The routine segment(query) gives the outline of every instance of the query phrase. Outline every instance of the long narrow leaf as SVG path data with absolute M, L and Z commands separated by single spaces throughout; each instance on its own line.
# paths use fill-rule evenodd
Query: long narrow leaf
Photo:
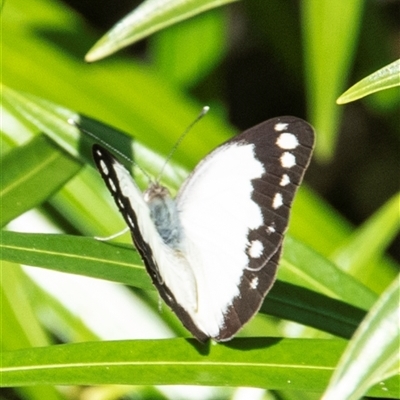
M 2 85 L 2 95 L 21 117 L 34 125 L 64 150 L 74 157 L 92 165 L 91 146 L 94 142 L 107 143 L 130 161 L 134 159 L 134 175 L 141 177 L 144 173 L 136 166 L 138 165 L 149 174 L 158 174 L 166 161 L 154 152 L 149 150 L 123 132 L 92 119 L 78 114 L 64 107 L 28 93 L 23 93 Z M 172 162 L 163 170 L 163 178 L 169 185 L 177 186 L 186 174 L 184 170 Z M 132 165 L 125 159 L 120 159 L 130 169 Z M 74 126 L 67 121 L 74 121 L 80 126 Z
M 365 315 L 364 311 L 337 300 L 328 297 L 304 288 L 287 283 L 288 282 L 277 281 L 265 300 L 260 310 L 260 312 L 280 318 L 300 323 L 343 338 L 350 338 L 360 322 Z
M 400 193 L 390 199 L 377 211 L 360 227 L 344 241 L 342 245 L 336 249 L 330 258 L 345 271 L 354 276 L 361 282 L 365 283 L 371 280 L 377 271 L 370 269 L 375 265 L 370 262 L 372 258 L 378 260 L 397 234 L 400 227 L 399 209 L 400 205 Z
M 120 21 L 95 44 L 87 54 L 85 58 L 89 63 L 105 57 L 159 30 L 176 23 L 208 10 L 238 0 L 147 0 Z
M 19 266 L 13 265 L 3 261 L 1 264 L 1 272 L 0 291 L 1 319 L 0 323 L 1 331 L 1 352 L 24 348 L 28 348 L 32 346 L 45 346 L 50 343 L 49 339 L 41 326 L 34 313 L 29 299 L 26 284 L 26 280 Z M 55 388 L 48 386 L 36 385 L 38 386 L 17 389 L 16 390 L 31 400 L 61 400 L 61 397 Z
M 323 398 L 325 400 L 332 400 L 341 399 L 356 400 L 363 396 L 372 385 L 382 382 L 381 386 L 383 394 L 388 390 L 382 381 L 391 376 L 396 376 L 399 380 L 399 366 L 400 358 L 399 345 L 400 341 L 399 314 L 400 279 L 397 278 L 383 294 L 362 323 L 347 348 L 341 359 L 337 369 Z M 399 388 L 396 395 L 400 394 Z
M 30 234 L 2 231 L 2 259 L 28 265 L 37 266 L 69 273 L 76 273 L 81 275 L 110 280 L 123 283 L 144 289 L 153 289 L 149 278 L 145 273 L 140 257 L 130 246 L 99 241 L 92 238 L 64 235 Z
M 0 201 L 2 205 L 1 222 L 3 226 L 16 217 L 42 203 L 76 174 L 81 169 L 81 164 L 70 157 L 61 151 L 44 136 L 38 136 L 24 146 L 17 148 L 10 152 L 1 160 L 2 168 L 2 178 L 0 184 Z
M 336 298 L 363 309 L 368 309 L 373 305 L 376 300 L 376 295 L 351 276 L 341 271 L 338 267 L 327 260 L 305 245 L 289 236 L 285 240 L 282 265 L 278 273 L 279 278 L 289 282 L 303 286 L 331 297 Z
M 271 338 L 256 338 L 252 339 L 236 339 L 228 344 L 218 345 L 207 344 L 201 345 L 193 340 L 178 339 L 153 341 L 147 340 L 137 341 L 102 342 L 62 345 L 4 353 L 0 370 L 3 386 L 17 386 L 41 383 L 63 385 L 80 384 L 84 385 L 103 384 L 134 384 L 141 385 L 190 384 L 220 386 L 245 386 L 275 389 L 322 391 L 328 380 L 345 345 L 342 340 L 293 339 Z M 385 384 L 387 397 L 395 398 L 400 385 L 396 379 L 389 379 Z M 377 387 L 369 392 L 375 396 L 383 393 L 381 388 Z
M 358 82 L 341 95 L 337 100 L 337 104 L 345 104 L 359 99 L 376 92 L 400 85 L 400 60 L 396 60 L 396 61 L 380 69 Z
M 146 290 L 153 288 L 137 253 L 130 246 L 96 241 L 95 239 L 62 235 L 26 234 L 4 231 L 1 247 L 3 259 L 20 263 L 71 273 L 94 277 L 123 283 Z M 313 292 L 304 288 L 297 288 L 281 281 L 275 285 L 268 296 L 262 310 L 276 316 L 312 326 L 343 337 L 350 337 L 365 314 L 359 309 Z
M 1 345 L 2 351 L 35 346 L 43 346 L 51 344 L 49 339 L 39 323 L 32 309 L 26 289 L 23 273 L 19 266 L 2 261 L 0 289 L 1 293 L 1 321 L 7 321 L 7 324 L 2 324 L 1 335 Z

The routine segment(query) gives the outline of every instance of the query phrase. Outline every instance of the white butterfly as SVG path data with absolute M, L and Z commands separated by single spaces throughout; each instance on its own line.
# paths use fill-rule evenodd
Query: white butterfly
M 141 256 L 154 284 L 164 300 L 178 316 L 186 328 L 201 342 L 209 338 L 219 341 L 229 340 L 259 309 L 265 296 L 274 282 L 284 234 L 287 229 L 290 209 L 296 191 L 309 164 L 314 144 L 314 132 L 309 124 L 297 117 L 278 117 L 264 122 L 235 137 L 218 147 L 200 162 L 181 188 L 175 200 L 171 198 L 167 189 L 157 183 L 152 183 L 145 192 L 141 192 L 126 169 L 105 149 L 98 145 L 93 146 L 94 160 L 106 184 L 131 231 L 134 243 Z

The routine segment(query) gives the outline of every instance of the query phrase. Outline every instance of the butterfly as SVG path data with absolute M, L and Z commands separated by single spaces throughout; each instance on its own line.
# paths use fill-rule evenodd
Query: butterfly
M 127 170 L 108 150 L 97 144 L 93 145 L 93 157 L 96 165 L 130 230 L 136 249 L 140 254 L 153 283 L 162 298 L 176 314 L 187 329 L 202 343 L 210 338 L 216 341 L 229 341 L 258 311 L 267 293 L 274 283 L 293 199 L 310 161 L 314 145 L 314 131 L 308 123 L 296 117 L 286 116 L 270 119 L 241 133 L 216 148 L 199 163 L 183 184 L 174 200 L 167 189 L 157 182 L 153 183 L 142 193 Z

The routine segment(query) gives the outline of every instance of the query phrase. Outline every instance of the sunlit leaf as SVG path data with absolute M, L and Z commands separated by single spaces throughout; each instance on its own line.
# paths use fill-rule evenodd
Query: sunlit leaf
M 33 312 L 26 289 L 25 282 L 26 278 L 21 270 L 19 266 L 2 261 L 0 289 L 1 287 L 1 315 L 2 321 L 7 321 L 7 324 L 2 324 L 1 344 L 2 350 L 12 350 L 20 348 L 49 345 L 50 341 L 46 334 L 40 325 L 35 314 Z
M 227 344 L 214 345 L 209 342 L 202 345 L 192 339 L 149 340 L 102 342 L 62 345 L 4 353 L 1 366 L 2 382 L 4 386 L 18 386 L 36 383 L 44 383 L 58 385 L 128 384 L 151 385 L 174 384 L 192 384 L 214 386 L 243 386 L 279 389 L 322 391 L 328 380 L 339 357 L 345 346 L 345 342 L 340 340 L 263 338 L 236 339 Z M 387 397 L 395 397 L 399 388 L 398 380 L 390 379 L 385 382 Z M 382 392 L 378 386 L 369 392 L 375 395 Z
M 399 367 L 400 358 L 399 345 L 400 341 L 399 312 L 400 278 L 397 278 L 381 296 L 362 323 L 346 349 L 332 378 L 329 386 L 323 398 L 325 400 L 332 400 L 341 399 L 356 400 L 362 397 L 371 386 L 379 383 L 382 397 L 386 397 L 390 392 L 383 381 L 389 377 L 395 376 L 400 383 L 399 376 L 400 372 Z
M 40 324 L 33 310 L 25 282 L 27 281 L 19 266 L 15 265 L 11 265 L 7 262 L 1 261 L 1 268 L 0 292 L 1 318 L 0 324 L 1 330 L 1 352 L 24 348 L 43 346 L 49 345 L 50 341 L 48 336 Z M 53 400 L 60 400 L 61 397 L 55 388 L 47 386 L 38 385 L 33 387 L 20 388 L 18 391 L 31 400 L 40 400 L 44 399 Z
M 2 205 L 1 222 L 3 226 L 19 215 L 42 203 L 76 174 L 81 169 L 81 164 L 77 162 L 60 150 L 44 136 L 39 136 L 23 146 L 15 149 L 9 153 L 1 160 L 2 166 L 2 177 L 0 185 L 0 200 Z M 46 182 L 45 186 L 42 182 Z
M 105 57 L 159 30 L 176 23 L 208 10 L 238 0 L 146 0 L 134 10 L 120 21 L 95 44 L 87 54 L 85 58 L 89 63 Z
M 91 117 L 95 116 L 102 121 L 134 136 L 137 141 L 156 153 L 167 155 L 179 136 L 200 111 L 204 103 L 186 95 L 171 85 L 166 85 L 157 72 L 132 59 L 118 58 L 117 62 L 107 62 L 97 65 L 88 65 L 83 60 L 83 51 L 88 48 L 94 39 L 79 16 L 62 3 L 33 0 L 32 7 L 26 7 L 25 0 L 16 0 L 8 3 L 2 18 L 3 31 L 8 33 L 2 37 L 2 79 L 7 86 L 19 90 L 19 93 L 30 93 L 53 104 Z M 195 127 L 185 140 L 185 144 L 174 155 L 174 161 L 178 161 L 187 167 L 192 167 L 213 148 L 236 132 L 221 119 L 215 111 L 211 110 L 207 117 Z M 68 32 L 65 36 L 57 33 Z
M 300 189 L 293 203 L 289 228 L 289 233 L 293 236 L 299 239 L 313 249 L 328 259 L 335 253 L 336 249 L 340 249 L 342 245 L 346 243 L 348 238 L 354 230 L 350 223 L 342 216 L 330 205 L 313 192 L 310 188 L 303 184 Z M 369 259 L 368 270 L 373 270 L 380 274 L 378 280 L 372 275 L 368 282 L 362 281 L 374 292 L 381 293 L 385 288 L 394 278 L 398 272 L 398 265 L 388 258 L 384 257 Z M 394 221 L 390 221 L 389 225 L 391 227 Z M 341 268 L 341 262 L 336 265 Z M 361 258 L 362 255 L 358 253 Z
M 104 242 L 88 238 L 64 235 L 28 234 L 4 231 L 2 234 L 1 253 L 4 260 L 51 269 L 63 272 L 72 273 L 124 283 L 142 289 L 154 289 L 138 255 L 130 245 Z M 318 328 L 342 337 L 350 337 L 365 314 L 363 310 L 319 294 L 304 288 L 297 288 L 287 283 L 277 282 L 267 297 L 261 311 L 271 314 L 278 317 L 291 320 Z M 348 282 L 341 276 L 338 281 L 342 286 L 347 287 L 354 291 L 354 295 L 360 297 L 361 301 L 365 305 L 368 294 L 349 277 Z M 295 250 L 294 256 L 298 262 L 305 254 L 312 265 L 322 267 L 321 260 L 317 258 L 309 257 L 308 252 L 301 249 Z M 338 285 L 332 287 L 331 295 L 340 298 L 337 292 Z M 327 270 L 327 274 L 331 276 L 332 271 Z M 319 276 L 324 276 L 323 268 Z M 305 259 L 301 262 L 306 263 Z
M 72 273 L 120 282 L 144 289 L 153 289 L 149 278 L 145 272 L 140 257 L 130 246 L 99 241 L 91 238 L 77 236 L 46 234 L 27 234 L 4 231 L 2 235 L 2 255 L 3 259 L 34 266 L 39 266 L 63 272 Z
M 398 60 L 380 69 L 358 82 L 350 88 L 337 99 L 337 104 L 343 104 L 351 102 L 364 97 L 375 92 L 379 91 L 400 85 L 400 60 Z
M 281 263 L 282 265 L 278 272 L 278 277 L 288 282 L 300 285 L 331 297 L 339 299 L 362 309 L 369 309 L 376 300 L 376 295 L 351 276 L 343 272 L 336 266 L 310 248 L 288 236 L 285 240 L 284 252 Z
M 337 248 L 330 258 L 343 269 L 359 279 L 360 282 L 367 282 L 371 280 L 375 272 L 372 268 L 374 264 L 371 264 L 371 259 L 378 260 L 397 234 L 400 227 L 399 223 L 400 221 L 399 213 L 400 205 L 400 193 L 394 196 L 374 214 L 360 227 L 343 242 L 341 246 Z
M 130 170 L 134 159 L 134 176 L 143 178 L 143 169 L 150 175 L 158 175 L 165 163 L 165 159 L 145 147 L 125 133 L 90 118 L 80 115 L 73 111 L 54 103 L 28 93 L 22 93 L 7 87 L 3 86 L 3 96 L 14 109 L 24 118 L 44 133 L 63 149 L 74 157 L 92 165 L 91 145 L 95 142 L 106 143 L 116 150 L 121 155 L 125 157 L 120 159 Z M 168 185 L 177 186 L 187 174 L 183 169 L 171 162 L 163 171 L 163 182 Z

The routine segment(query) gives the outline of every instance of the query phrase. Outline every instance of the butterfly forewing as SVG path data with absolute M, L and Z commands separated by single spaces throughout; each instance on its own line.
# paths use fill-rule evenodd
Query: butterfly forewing
M 155 285 L 163 298 L 194 336 L 203 342 L 208 337 L 221 341 L 231 339 L 243 325 L 258 311 L 266 294 L 274 282 L 282 246 L 283 236 L 287 229 L 290 209 L 295 193 L 309 163 L 314 143 L 313 129 L 303 120 L 293 117 L 281 117 L 269 120 L 246 131 L 220 146 L 203 159 L 188 178 L 179 192 L 173 214 L 179 219 L 172 229 L 180 228 L 179 240 L 172 248 L 162 239 L 150 215 L 149 206 L 127 172 L 105 149 L 95 145 L 93 152 L 99 170 L 132 232 L 134 242 Z
M 177 205 L 189 252 L 187 256 L 192 267 L 198 274 L 199 307 L 197 314 L 197 322 L 212 337 L 218 340 L 229 340 L 257 311 L 274 281 L 284 234 L 287 229 L 290 209 L 295 193 L 308 165 L 314 143 L 313 129 L 303 120 L 293 117 L 282 117 L 269 120 L 246 131 L 220 146 L 199 163 L 178 194 Z

